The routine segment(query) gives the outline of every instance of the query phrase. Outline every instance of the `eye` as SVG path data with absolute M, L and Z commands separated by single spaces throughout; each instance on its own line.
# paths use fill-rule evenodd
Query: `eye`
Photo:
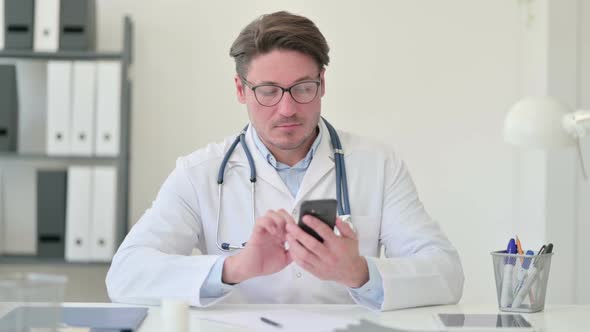
M 281 89 L 276 86 L 269 85 L 267 86 L 258 86 L 256 89 L 256 93 L 261 96 L 268 97 L 277 96 L 275 95 L 280 94 L 281 90 Z
M 298 84 L 293 87 L 294 92 L 295 92 L 299 94 L 305 94 L 314 93 L 317 88 L 317 86 L 315 82 L 304 82 L 299 84 Z

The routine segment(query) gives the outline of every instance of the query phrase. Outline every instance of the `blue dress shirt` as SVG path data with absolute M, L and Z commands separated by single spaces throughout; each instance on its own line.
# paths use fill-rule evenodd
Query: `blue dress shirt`
M 322 126 L 319 126 L 320 130 L 317 136 L 305 158 L 300 161 L 292 167 L 282 163 L 277 160 L 262 142 L 253 126 L 252 128 L 254 141 L 257 149 L 267 161 L 278 173 L 294 198 L 296 196 L 299 188 L 305 174 L 321 141 L 323 134 Z M 384 298 L 384 293 L 382 283 L 382 278 L 374 262 L 366 258 L 369 274 L 369 280 L 362 286 L 358 288 L 349 288 L 350 294 L 356 301 L 369 307 L 377 309 L 380 308 Z M 226 257 L 220 257 L 213 266 L 201 289 L 201 297 L 219 297 L 225 294 L 231 290 L 233 286 L 222 282 L 222 271 L 224 262 Z

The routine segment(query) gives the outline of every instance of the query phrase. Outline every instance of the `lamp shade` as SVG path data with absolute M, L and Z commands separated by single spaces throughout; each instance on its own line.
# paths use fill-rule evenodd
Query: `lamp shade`
M 531 147 L 547 149 L 571 146 L 576 144 L 575 139 L 567 133 L 562 124 L 562 118 L 570 111 L 567 107 L 555 99 L 548 97 L 530 97 L 521 100 L 512 107 L 506 116 L 504 124 L 504 139 L 509 143 L 524 147 Z

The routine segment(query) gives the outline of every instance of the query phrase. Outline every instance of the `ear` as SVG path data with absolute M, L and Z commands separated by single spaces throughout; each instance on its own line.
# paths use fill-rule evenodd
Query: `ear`
M 236 88 L 236 92 L 237 98 L 240 103 L 244 104 L 246 103 L 245 88 L 245 87 L 242 81 L 239 76 L 239 75 L 236 74 L 234 78 L 234 80 Z
M 323 97 L 325 93 L 325 68 L 323 68 L 320 73 L 321 89 L 320 93 L 322 94 L 319 96 Z

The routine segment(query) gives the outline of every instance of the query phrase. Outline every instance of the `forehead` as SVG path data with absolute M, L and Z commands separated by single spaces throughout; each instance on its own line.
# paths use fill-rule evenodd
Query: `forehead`
M 304 79 L 313 79 L 317 78 L 319 71 L 316 61 L 310 56 L 300 52 L 289 50 L 274 50 L 268 53 L 258 55 L 252 59 L 248 67 L 247 79 L 253 83 L 266 83 L 289 84 Z

